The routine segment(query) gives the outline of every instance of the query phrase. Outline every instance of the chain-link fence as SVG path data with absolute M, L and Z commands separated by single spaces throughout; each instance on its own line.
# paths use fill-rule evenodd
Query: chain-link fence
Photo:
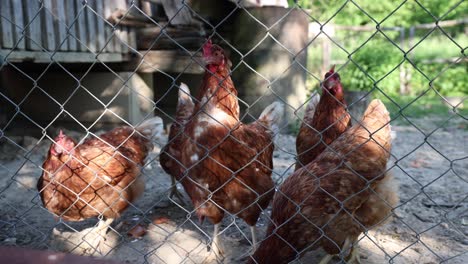
M 149 0 L 61 1 L 7 0 L 0 2 L 0 245 L 106 257 L 122 262 L 149 263 L 246 263 L 285 263 L 292 261 L 302 263 L 351 262 L 372 263 L 465 263 L 467 248 L 467 161 L 466 56 L 466 1 L 449 1 L 444 5 L 436 2 L 406 1 L 382 4 L 380 9 L 361 1 L 182 1 Z M 390 113 L 390 120 L 380 108 L 372 98 L 379 98 Z M 411 15 L 420 20 L 421 28 L 405 19 Z

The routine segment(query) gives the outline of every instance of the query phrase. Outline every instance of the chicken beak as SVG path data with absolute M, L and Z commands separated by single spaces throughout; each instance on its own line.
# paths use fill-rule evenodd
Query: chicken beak
M 330 89 L 334 87 L 336 83 L 334 80 L 327 80 L 323 83 L 323 87 L 326 89 Z
M 212 64 L 216 64 L 219 63 L 216 59 L 215 57 L 211 56 L 204 56 L 203 59 L 204 64 L 205 62 L 205 66 L 208 65 Z

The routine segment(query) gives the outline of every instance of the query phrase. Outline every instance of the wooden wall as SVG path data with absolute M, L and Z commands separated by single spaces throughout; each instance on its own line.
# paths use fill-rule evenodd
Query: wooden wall
M 106 19 L 117 9 L 127 10 L 131 7 L 127 0 L 104 0 L 88 1 L 84 5 L 82 0 L 1 0 L 0 9 L 0 55 L 5 56 L 14 61 L 35 60 L 41 61 L 52 55 L 43 51 L 56 52 L 60 53 L 65 52 L 69 54 L 59 54 L 55 59 L 59 61 L 75 62 L 95 61 L 95 54 L 101 52 L 101 61 L 115 61 L 123 58 L 121 54 L 129 53 L 129 47 L 136 47 L 135 29 L 111 24 Z M 119 56 L 110 56 L 111 53 Z

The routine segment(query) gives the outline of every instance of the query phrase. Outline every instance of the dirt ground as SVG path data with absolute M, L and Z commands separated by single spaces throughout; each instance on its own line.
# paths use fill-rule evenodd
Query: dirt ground
M 420 130 L 403 122 L 391 125 L 396 134 L 393 149 L 392 170 L 400 185 L 400 203 L 391 222 L 362 236 L 359 244 L 362 263 L 440 263 L 466 263 L 468 247 L 468 174 L 468 133 L 466 120 L 451 121 L 432 133 L 441 120 L 414 120 Z M 144 171 L 146 190 L 143 196 L 114 223 L 106 241 L 107 249 L 103 253 L 107 257 L 126 263 L 201 263 L 207 254 L 207 244 L 214 227 L 209 221 L 200 225 L 189 202 L 182 206 L 179 201 L 168 199 L 169 177 L 162 171 L 157 157 L 161 146 L 156 146 Z M 41 173 L 40 167 L 51 142 L 30 137 L 13 137 L 14 143 L 0 138 L 0 245 L 11 245 L 32 248 L 80 252 L 80 244 L 86 243 L 82 235 L 97 222 L 92 220 L 79 223 L 63 223 L 54 221 L 53 216 L 42 207 L 35 184 Z M 225 263 L 243 263 L 241 259 L 249 253 L 250 230 L 241 220 L 226 216 L 223 222 L 221 235 L 226 253 Z M 294 162 L 295 138 L 290 135 L 280 135 L 274 157 L 274 178 L 279 183 L 289 175 Z M 129 237 L 126 232 L 138 223 L 148 230 L 140 240 Z M 322 251 L 309 252 L 301 259 L 300 263 L 314 263 L 323 255 Z M 260 239 L 267 224 L 266 215 L 262 215 L 258 225 Z M 264 214 L 270 214 L 269 209 Z

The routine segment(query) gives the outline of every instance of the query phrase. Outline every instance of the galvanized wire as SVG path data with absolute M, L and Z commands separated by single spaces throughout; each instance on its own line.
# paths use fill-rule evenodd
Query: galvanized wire
M 238 56 L 240 60 L 231 68 L 231 74 L 244 67 L 266 82 L 267 91 L 250 103 L 241 97 L 237 99 L 245 108 L 239 119 L 255 118 L 252 108 L 271 95 L 292 111 L 296 120 L 303 122 L 301 113 L 311 98 L 305 98 L 301 105 L 295 106 L 271 88 L 277 84 L 291 68 L 297 65 L 311 78 L 321 83 L 322 76 L 312 73 L 309 68 L 298 59 L 299 55 L 307 50 L 309 46 L 323 39 L 332 42 L 334 48 L 345 53 L 348 59 L 337 68 L 336 72 L 345 72 L 348 65 L 355 65 L 372 83 L 364 97 L 369 97 L 374 93 L 380 93 L 391 103 L 398 108 L 397 115 L 392 117 L 391 122 L 402 120 L 422 134 L 424 138 L 414 149 L 405 155 L 397 156 L 391 153 L 392 161 L 387 170 L 400 170 L 404 176 L 411 179 L 420 187 L 411 197 L 392 208 L 393 216 L 402 225 L 409 230 L 416 239 L 398 252 L 394 253 L 381 245 L 368 232 L 368 228 L 361 224 L 343 204 L 366 190 L 362 190 L 341 201 L 322 188 L 318 187 L 340 204 L 341 210 L 350 216 L 365 231 L 358 241 L 368 239 L 384 254 L 389 263 L 393 263 L 414 245 L 421 244 L 440 262 L 448 262 L 463 255 L 463 252 L 452 255 L 442 255 L 420 237 L 444 223 L 449 223 L 453 231 L 466 236 L 463 229 L 447 215 L 457 208 L 467 206 L 463 203 L 468 195 L 450 208 L 440 206 L 437 199 L 426 190 L 451 172 L 462 181 L 468 183 L 466 177 L 454 169 L 454 163 L 468 159 L 468 157 L 452 158 L 440 150 L 431 142 L 430 137 L 447 126 L 452 119 L 461 118 L 466 122 L 467 118 L 460 110 L 462 102 L 450 109 L 452 115 L 440 122 L 430 131 L 421 128 L 406 111 L 428 94 L 433 92 L 447 103 L 451 103 L 434 87 L 434 82 L 452 66 L 466 59 L 465 48 L 438 24 L 451 12 L 459 7 L 463 1 L 449 8 L 445 14 L 437 17 L 421 3 L 416 0 L 417 5 L 434 19 L 434 25 L 418 42 L 406 47 L 387 34 L 382 24 L 402 8 L 409 0 L 403 1 L 379 22 L 355 1 L 347 0 L 325 21 L 318 20 L 309 12 L 296 3 L 271 26 L 267 26 L 250 11 L 241 0 L 235 3 L 235 7 L 218 23 L 214 24 L 200 14 L 186 1 L 181 1 L 182 5 L 176 15 L 184 8 L 189 10 L 195 19 L 199 20 L 212 32 L 205 37 L 218 40 Z M 114 24 L 110 22 L 87 1 L 83 1 L 78 4 L 79 9 L 71 24 L 67 25 L 40 1 L 40 8 L 30 22 L 19 26 L 9 17 L 1 15 L 2 23 L 8 23 L 21 33 L 14 46 L 1 59 L 0 71 L 10 67 L 24 78 L 32 82 L 33 86 L 21 100 L 16 101 L 7 94 L 6 89 L 0 89 L 0 98 L 14 108 L 8 119 L 0 128 L 0 147 L 4 144 L 12 145 L 21 155 L 19 163 L 11 167 L 0 163 L 0 168 L 7 172 L 1 177 L 9 177 L 7 184 L 0 189 L 0 195 L 16 188 L 15 184 L 24 185 L 17 178 L 22 168 L 31 163 L 41 172 L 47 172 L 42 168 L 42 164 L 31 158 L 44 142 L 54 143 L 54 138 L 48 132 L 64 114 L 86 132 L 80 138 L 80 143 L 89 138 L 97 138 L 114 149 L 113 158 L 118 154 L 117 150 L 124 142 L 115 147 L 100 138 L 93 129 L 108 112 L 116 117 L 120 123 L 134 128 L 139 124 L 133 124 L 121 116 L 110 107 L 125 89 L 151 103 L 151 113 L 144 116 L 143 120 L 151 117 L 153 112 L 157 111 L 163 114 L 172 122 L 176 122 L 175 118 L 159 105 L 171 91 L 180 89 L 179 80 L 188 69 L 189 65 L 175 76 L 153 65 L 145 59 L 159 40 L 163 38 L 171 40 L 177 49 L 188 55 L 194 64 L 205 67 L 195 56 L 203 49 L 189 50 L 179 43 L 166 31 L 175 17 L 169 17 L 165 25 L 143 11 L 138 1 L 128 1 L 128 6 L 119 21 Z M 184 214 L 184 219 L 177 217 L 174 230 L 164 230 L 165 234 L 164 238 L 154 245 L 148 245 L 145 249 L 126 240 L 126 234 L 116 227 L 111 227 L 112 231 L 120 236 L 124 241 L 115 247 L 130 247 L 133 253 L 143 257 L 146 262 L 167 262 L 159 255 L 158 250 L 167 244 L 185 251 L 180 262 L 198 262 L 199 250 L 195 247 L 191 249 L 176 244 L 170 239 L 189 225 L 202 236 L 200 245 L 211 243 L 211 232 L 194 220 L 196 213 L 204 204 L 196 208 L 191 205 L 187 206 L 168 196 L 170 185 L 162 194 L 154 195 L 152 205 L 148 208 L 141 208 L 133 201 L 128 201 L 131 211 L 142 217 L 134 225 L 147 222 L 159 228 L 151 219 L 153 208 L 168 201 L 171 206 Z M 257 200 L 264 196 L 236 177 L 240 172 L 255 162 L 260 162 L 256 159 L 270 146 L 267 145 L 248 162 L 236 170 L 230 169 L 226 164 L 210 156 L 226 139 L 231 139 L 248 148 L 255 150 L 232 135 L 232 130 L 217 144 L 208 149 L 182 130 L 172 141 L 161 140 L 153 143 L 158 147 L 175 142 L 176 137 L 187 137 L 191 143 L 204 150 L 207 154 L 196 162 L 187 165 L 178 161 L 184 172 L 179 181 L 188 180 L 193 184 L 209 193 L 207 201 L 222 209 L 225 215 L 224 227 L 220 234 L 228 233 L 230 228 L 236 229 L 241 238 L 251 245 L 250 236 L 244 230 L 243 224 L 238 222 L 237 216 L 247 209 L 246 207 L 234 215 L 212 199 L 213 195 L 225 188 L 229 181 L 223 183 L 215 189 L 210 189 L 190 177 L 190 171 L 206 159 L 210 159 L 231 174 L 231 181 L 237 181 L 250 191 L 257 195 Z M 18 244 L 22 246 L 56 250 L 48 241 L 50 234 L 39 228 L 40 222 L 30 223 L 28 217 L 38 208 L 60 219 L 56 224 L 46 227 L 50 231 L 56 227 L 63 225 L 77 233 L 81 231 L 47 210 L 40 201 L 39 193 L 36 193 L 25 209 L 1 196 L 0 200 L 5 206 L 4 210 L 13 212 L 14 218 L 0 218 L 1 239 L 0 245 L 10 243 L 4 238 L 17 233 L 20 228 L 29 229 L 38 234 L 41 239 L 35 243 Z M 409 55 L 436 30 L 438 30 L 460 49 L 461 55 L 433 77 L 428 76 Z M 325 26 L 333 26 L 333 20 L 348 4 L 353 6 L 368 17 L 376 30 L 355 49 L 349 50 L 340 40 L 324 31 Z M 402 54 L 402 60 L 379 79 L 372 76 L 353 56 L 378 35 L 382 37 Z M 320 32 L 307 42 L 306 46 L 296 52 L 287 48 L 282 42 L 271 33 L 273 28 L 284 21 L 295 9 L 305 13 L 310 21 L 320 26 Z M 427 80 L 429 87 L 405 105 L 401 105 L 386 90 L 380 83 L 397 70 L 406 62 Z M 218 30 L 238 12 L 244 12 L 265 30 L 266 34 L 251 48 L 243 53 L 224 36 Z M 291 57 L 290 65 L 279 75 L 273 79 L 268 78 L 246 62 L 246 58 L 254 52 L 267 39 L 271 39 Z M 451 165 L 437 177 L 426 183 L 420 181 L 410 173 L 402 163 L 423 146 L 428 146 Z M 136 12 L 161 30 L 146 50 L 139 49 L 122 40 L 116 33 L 122 21 L 128 17 L 131 12 Z M 424 230 L 420 230 L 410 221 L 394 213 L 413 201 L 422 195 L 443 211 L 443 219 Z M 58 44 L 55 50 L 49 50 L 40 43 L 26 34 L 29 27 L 41 16 L 42 11 L 53 17 L 66 28 L 66 37 Z M 149 98 L 129 85 L 131 78 L 137 74 L 142 64 L 170 79 L 172 83 L 162 95 L 160 99 Z M 80 16 L 85 16 L 85 13 L 105 22 L 105 26 L 113 33 L 105 39 L 103 47 L 95 51 L 77 36 L 73 34 L 72 28 L 80 23 Z M 107 103 L 88 88 L 83 85 L 83 81 L 98 64 L 122 82 L 121 86 Z M 100 58 L 106 48 L 115 39 L 128 48 L 128 53 L 138 57 L 140 61 L 135 66 L 130 75 L 125 79 L 111 66 Z M 41 52 L 47 54 L 50 61 L 36 76 L 9 58 L 16 52 L 21 41 L 29 40 L 35 45 L 41 48 Z M 94 61 L 86 65 L 86 69 L 82 75 L 78 76 L 56 57 L 60 49 L 70 39 L 76 41 L 94 56 Z M 59 107 L 61 111 L 44 127 L 22 110 L 30 97 L 35 91 L 40 91 Z M 80 91 L 85 92 L 105 110 L 88 126 L 64 106 Z M 50 71 L 52 67 L 58 67 L 69 77 L 73 79 L 75 85 L 70 94 L 62 103 L 38 83 Z M 9 129 L 15 126 L 15 120 L 20 117 L 24 118 L 38 128 L 42 135 L 32 149 L 26 148 L 9 136 Z M 277 188 L 288 177 L 294 166 L 294 162 L 282 173 L 272 170 L 275 185 L 276 195 L 287 196 Z M 158 164 L 158 155 L 151 156 L 142 167 L 142 174 L 148 178 L 153 177 L 148 171 Z M 297 213 L 318 229 L 322 229 L 335 220 L 338 214 L 331 218 L 325 226 L 319 227 L 301 213 L 302 203 L 296 203 L 290 198 L 286 197 L 297 209 Z M 318 240 L 302 249 L 295 249 L 296 260 L 301 261 L 301 257 L 318 243 Z M 297 155 L 286 146 L 276 145 L 276 152 L 291 156 Z M 334 170 L 327 172 L 325 176 L 335 172 L 341 165 L 353 171 L 352 167 L 344 160 L 351 152 L 343 156 L 342 162 Z M 208 113 L 203 112 L 203 105 L 199 112 L 208 116 L 220 125 L 229 129 L 226 125 Z M 297 121 L 288 120 L 279 130 L 283 133 L 287 133 L 287 126 Z M 271 222 L 269 208 L 263 212 L 264 222 Z M 340 260 L 346 262 L 345 248 L 339 255 Z M 360 123 L 359 117 L 351 116 L 354 123 Z M 71 206 L 80 200 L 80 194 L 68 189 L 79 198 Z M 384 200 L 375 190 L 370 190 L 373 194 Z M 321 238 L 329 238 L 322 230 Z M 248 256 L 244 252 L 233 257 Z M 99 177 L 98 172 L 94 172 L 96 181 Z M 95 209 L 99 214 L 99 219 L 103 217 L 102 213 Z M 359 175 L 369 185 L 370 181 Z M 327 150 L 337 154 L 333 148 Z M 293 247 L 289 242 L 283 239 L 286 244 Z M 201 103 L 194 97 L 195 104 Z M 357 102 L 350 102 L 350 108 Z M 342 246 L 335 243 L 337 249 Z M 85 238 L 83 244 L 89 243 Z M 111 161 L 109 158 L 103 165 Z M 200 113 L 194 113 L 193 118 Z M 220 78 L 219 83 L 225 81 Z M 80 164 L 86 167 L 85 162 Z M 459 217 L 464 217 L 462 212 Z

